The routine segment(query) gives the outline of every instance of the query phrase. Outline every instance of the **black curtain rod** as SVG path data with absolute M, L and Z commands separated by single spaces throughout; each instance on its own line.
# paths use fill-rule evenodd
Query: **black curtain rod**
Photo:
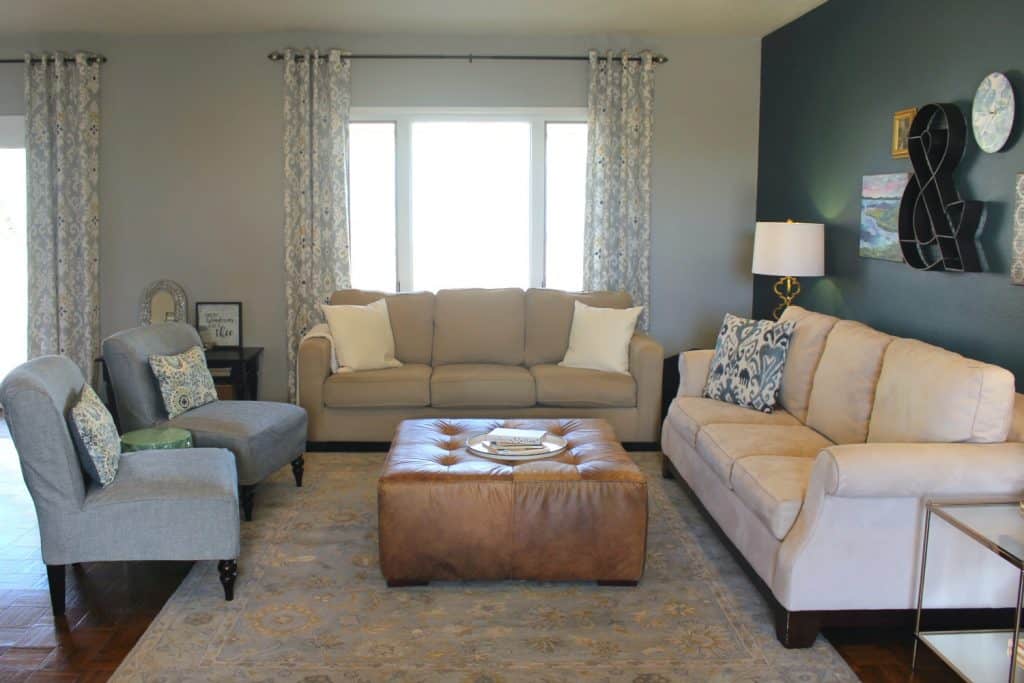
M 520 61 L 589 61 L 589 57 L 580 55 L 518 55 L 474 54 L 355 54 L 345 55 L 346 59 L 410 60 L 452 60 L 467 61 L 471 63 L 475 60 Z M 286 57 L 282 51 L 275 51 L 268 54 L 268 58 L 273 61 L 281 61 Z M 658 54 L 651 57 L 654 64 L 663 64 L 669 61 L 666 56 Z M 637 55 L 628 57 L 629 61 L 642 61 L 642 56 Z M 319 59 L 327 59 L 329 55 L 321 54 Z M 621 61 L 622 57 L 613 57 L 612 61 Z M 604 55 L 598 59 L 608 59 Z
M 107 60 L 106 56 L 98 55 L 86 57 L 86 61 L 90 63 L 105 63 Z M 25 60 L 24 58 L 5 58 L 0 60 L 0 64 L 24 64 Z M 73 57 L 65 57 L 63 61 L 66 63 L 72 63 L 77 60 Z M 44 60 L 38 57 L 34 57 L 29 60 L 32 63 L 40 63 Z M 50 62 L 55 61 L 49 57 L 46 61 Z

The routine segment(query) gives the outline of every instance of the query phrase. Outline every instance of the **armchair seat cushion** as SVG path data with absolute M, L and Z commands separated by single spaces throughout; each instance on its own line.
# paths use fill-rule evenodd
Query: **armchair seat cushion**
M 323 401 L 326 406 L 336 408 L 417 407 L 424 407 L 430 405 L 430 383 L 431 369 L 430 365 L 409 364 L 399 367 L 353 372 L 341 372 L 333 374 L 323 384 Z
M 69 541 L 77 547 L 67 555 L 77 561 L 220 559 L 237 557 L 239 548 L 239 513 L 235 460 L 231 453 L 223 449 L 198 448 L 131 452 L 122 455 L 115 480 L 104 488 L 92 483 L 87 491 L 81 513 L 70 519 L 78 530 Z
M 536 401 L 534 378 L 526 368 L 518 366 L 491 364 L 457 364 L 434 367 L 431 380 L 431 406 L 446 408 L 479 407 L 527 407 L 535 405 Z
M 835 444 L 810 428 L 800 425 L 759 425 L 713 424 L 703 428 L 697 436 L 696 450 L 701 458 L 716 474 L 725 485 L 731 488 L 734 468 L 737 463 L 754 456 L 780 456 L 805 458 L 812 460 L 822 450 Z
M 749 510 L 760 519 L 777 539 L 783 540 L 791 529 L 800 511 L 815 459 L 811 457 L 755 456 L 740 459 L 732 469 L 731 479 L 736 495 Z
M 189 430 L 197 447 L 227 448 L 235 454 L 239 485 L 250 485 L 258 483 L 276 470 L 300 456 L 306 447 L 307 414 L 303 408 L 287 403 L 255 401 L 217 401 L 189 411 L 164 424 Z
M 787 411 L 778 407 L 771 413 L 766 413 L 709 398 L 686 396 L 681 396 L 673 400 L 668 413 L 668 419 L 680 434 L 684 436 L 690 446 L 694 446 L 701 427 L 712 424 L 784 425 L 799 426 L 801 423 Z
M 612 372 L 545 364 L 529 368 L 536 384 L 537 404 L 546 406 L 602 408 L 635 407 L 637 400 L 636 382 L 632 375 Z

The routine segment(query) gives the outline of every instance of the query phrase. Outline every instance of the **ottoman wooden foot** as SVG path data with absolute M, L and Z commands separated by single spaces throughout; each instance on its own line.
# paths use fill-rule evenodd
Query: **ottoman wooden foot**
M 423 580 L 397 580 L 387 579 L 387 586 L 391 588 L 425 586 L 429 584 L 429 581 Z
M 635 587 L 638 585 L 638 581 L 621 580 L 600 580 L 596 582 L 599 586 L 622 587 Z

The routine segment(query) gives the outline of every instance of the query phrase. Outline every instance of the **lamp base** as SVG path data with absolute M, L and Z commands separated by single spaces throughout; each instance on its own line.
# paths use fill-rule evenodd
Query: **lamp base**
M 790 276 L 784 276 L 779 278 L 774 285 L 773 290 L 781 301 L 773 311 L 772 318 L 777 321 L 785 310 L 801 292 L 801 287 L 797 278 Z

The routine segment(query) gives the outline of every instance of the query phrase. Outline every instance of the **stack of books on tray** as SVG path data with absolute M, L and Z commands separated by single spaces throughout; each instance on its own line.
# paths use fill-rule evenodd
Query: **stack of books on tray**
M 535 430 L 504 428 L 495 428 L 486 435 L 486 443 L 492 452 L 502 455 L 520 455 L 525 456 L 542 454 L 547 451 L 543 442 L 547 432 L 543 430 Z

